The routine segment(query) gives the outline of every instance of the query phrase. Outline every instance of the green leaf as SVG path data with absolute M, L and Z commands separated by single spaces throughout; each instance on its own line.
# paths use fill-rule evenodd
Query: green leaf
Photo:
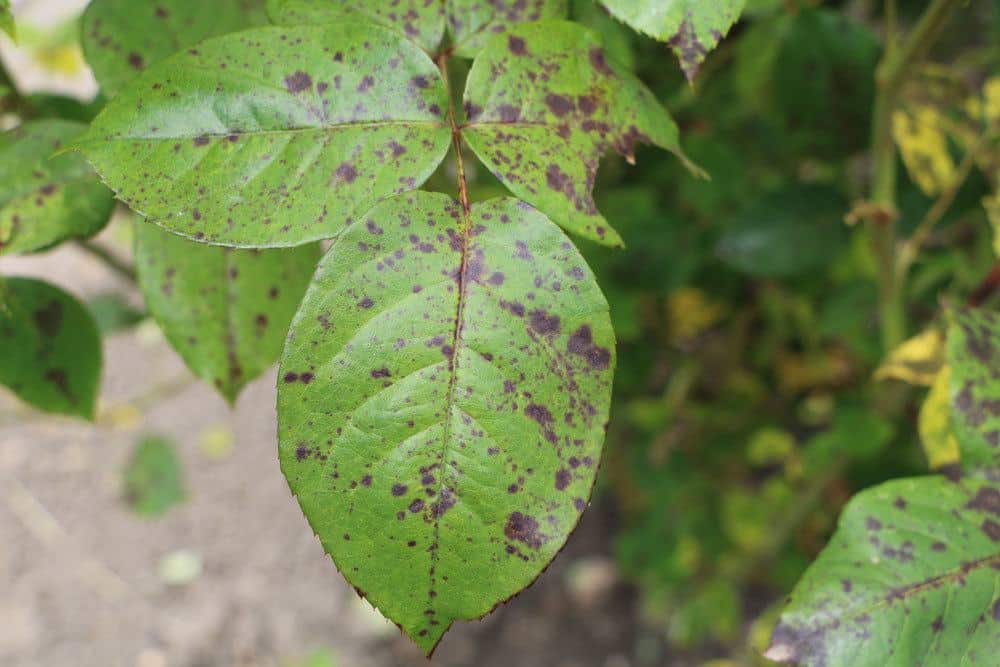
M 109 335 L 132 328 L 145 319 L 145 313 L 133 307 L 122 294 L 114 292 L 105 292 L 88 301 L 87 306 L 93 317 L 102 335 Z
M 737 20 L 745 4 L 745 0 L 601 0 L 611 14 L 638 31 L 668 43 L 680 60 L 681 66 L 689 81 L 693 81 L 708 52 L 714 48 Z
M 114 96 L 138 73 L 185 47 L 207 38 L 241 30 L 248 27 L 267 24 L 267 17 L 263 8 L 264 0 L 212 0 L 210 12 L 204 4 L 187 0 L 161 0 L 137 3 L 132 0 L 92 0 L 83 16 L 82 42 L 86 59 L 106 96 Z
M 424 0 L 267 0 L 267 10 L 273 22 L 280 25 L 313 25 L 338 21 L 347 22 L 356 21 L 360 18 L 390 28 L 407 37 L 428 52 L 434 52 L 441 43 L 445 29 L 445 10 L 443 0 L 428 1 Z
M 1000 315 L 995 311 L 968 308 L 956 311 L 947 338 L 947 357 L 951 370 L 950 387 L 953 426 L 958 440 L 962 464 L 967 470 L 1000 469 L 1000 355 Z
M 1000 489 L 996 483 L 966 479 L 955 483 L 939 476 L 892 481 L 859 494 L 847 505 L 833 539 L 797 585 L 773 635 L 771 646 L 765 655 L 771 659 L 811 667 L 912 667 L 916 665 L 994 665 L 1000 636 Z
M 0 0 L 0 29 L 7 33 L 10 37 L 16 41 L 17 37 L 15 24 L 10 5 L 10 0 Z
M 566 18 L 568 9 L 568 0 L 507 0 L 498 2 L 497 0 L 447 0 L 449 26 L 454 44 L 454 52 L 458 57 L 473 58 L 487 44 L 493 35 L 506 32 L 518 23 L 532 22 L 541 20 Z
M 48 283 L 26 278 L 0 279 L 0 384 L 7 386 L 24 401 L 42 410 L 93 419 L 99 383 L 102 356 L 100 335 L 92 318 L 84 306 L 71 295 Z
M 235 400 L 243 386 L 268 369 L 278 359 L 288 326 L 306 288 L 319 256 L 319 247 L 313 244 L 299 248 L 261 251 L 225 249 L 197 244 L 145 223 L 136 224 L 136 262 L 140 286 L 148 309 L 194 374 L 212 384 L 230 403 Z
M 101 184 L 97 176 L 82 157 L 77 155 L 62 155 L 52 158 L 53 153 L 87 129 L 80 123 L 56 120 L 40 120 L 26 123 L 13 130 L 0 134 L 0 254 L 25 253 L 43 249 L 66 239 L 92 236 L 108 222 L 114 205 L 112 193 Z
M 278 408 L 281 467 L 314 531 L 347 580 L 429 653 L 454 620 L 479 618 L 532 582 L 559 551 L 585 508 L 596 474 L 608 415 L 614 359 L 614 340 L 606 302 L 581 256 L 561 231 L 537 211 L 513 199 L 495 199 L 473 205 L 469 214 L 445 195 L 421 192 L 383 202 L 347 231 L 325 256 L 292 326 L 279 371 Z
M 447 92 L 436 66 L 416 46 L 389 30 L 365 23 L 343 23 L 334 25 L 259 28 L 208 40 L 151 67 L 111 101 L 76 147 L 84 151 L 105 180 L 133 210 L 178 234 L 222 245 L 249 247 L 293 246 L 338 235 L 349 222 L 384 197 L 418 187 L 438 166 L 448 149 L 451 133 L 446 121 Z
M 650 91 L 633 75 L 606 59 L 599 37 L 594 32 L 570 22 L 548 21 L 520 25 L 490 41 L 472 65 L 465 94 L 465 108 L 469 123 L 462 132 L 469 145 L 495 176 L 512 191 L 571 232 L 606 245 L 621 246 L 623 241 L 595 207 L 592 192 L 601 156 L 612 148 L 633 164 L 636 143 L 643 142 L 663 147 L 682 157 L 676 125 Z
M 124 472 L 124 490 L 126 502 L 135 513 L 145 517 L 159 517 L 186 498 L 182 481 L 182 468 L 172 443 L 160 437 L 146 437 L 138 443 Z
M 838 192 L 822 186 L 800 186 L 769 193 L 747 206 L 722 234 L 716 246 L 716 254 L 725 262 L 737 270 L 756 276 L 784 277 L 800 274 L 826 266 L 846 244 L 846 228 L 842 220 L 847 204 Z

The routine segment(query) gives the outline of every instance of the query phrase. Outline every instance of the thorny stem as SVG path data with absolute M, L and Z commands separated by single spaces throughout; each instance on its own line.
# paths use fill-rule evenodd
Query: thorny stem
M 871 208 L 867 218 L 878 263 L 879 309 L 883 348 L 887 351 L 897 346 L 906 336 L 906 325 L 901 280 L 897 279 L 896 264 L 896 218 L 898 214 L 896 202 L 896 156 L 891 129 L 892 114 L 896 108 L 899 94 L 913 68 L 921 62 L 962 0 L 933 0 L 904 42 L 896 48 L 894 0 L 887 0 L 887 47 L 885 55 L 876 72 L 878 90 L 874 107 L 872 135 L 873 170 L 871 193 Z

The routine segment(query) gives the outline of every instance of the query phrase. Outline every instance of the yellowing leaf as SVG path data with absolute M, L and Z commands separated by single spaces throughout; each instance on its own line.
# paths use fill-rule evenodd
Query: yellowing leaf
M 1000 123 L 1000 77 L 992 77 L 986 81 L 983 88 L 984 116 L 985 120 L 991 124 Z
M 725 310 L 722 305 L 711 300 L 702 290 L 691 287 L 686 287 L 675 290 L 668 296 L 667 310 L 672 342 L 677 343 L 682 343 L 690 341 L 720 321 L 725 316 Z
M 782 429 L 774 428 L 763 428 L 755 432 L 748 445 L 747 456 L 750 462 L 755 465 L 767 465 L 784 462 L 795 449 L 795 441 L 792 435 Z
M 948 148 L 945 119 L 939 111 L 929 106 L 921 106 L 905 111 L 901 110 L 893 113 L 892 124 L 893 135 L 901 153 L 905 165 L 911 177 L 926 195 L 937 194 L 949 186 L 955 177 L 956 167 Z
M 920 410 L 918 426 L 923 448 L 931 470 L 959 462 L 959 446 L 952 427 L 949 394 L 950 369 L 946 364 L 937 375 Z
M 944 339 L 940 332 L 935 329 L 929 329 L 905 341 L 892 351 L 888 357 L 876 371 L 874 375 L 874 380 L 896 379 L 914 385 L 930 386 L 934 381 L 943 362 L 944 348 Z

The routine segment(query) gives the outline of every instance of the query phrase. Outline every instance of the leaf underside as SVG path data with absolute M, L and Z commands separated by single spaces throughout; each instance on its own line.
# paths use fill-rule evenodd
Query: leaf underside
M 797 584 L 765 655 L 774 660 L 814 667 L 903 667 L 951 665 L 993 666 L 1000 641 L 1000 488 L 995 482 L 967 479 L 957 483 L 940 476 L 892 481 L 857 495 L 846 507 L 832 541 Z
M 0 384 L 8 387 L 24 401 L 41 410 L 91 419 L 94 414 L 100 374 L 102 356 L 100 335 L 91 316 L 84 306 L 72 296 L 53 285 L 33 279 L 10 278 L 0 281 Z
M 950 366 L 950 392 L 953 424 L 960 447 L 962 465 L 966 470 L 981 472 L 1000 480 L 1000 315 L 995 311 L 970 308 L 956 311 L 947 337 L 947 354 Z
M 693 81 L 708 52 L 714 48 L 737 20 L 747 0 L 601 0 L 610 13 L 636 30 L 667 43 L 675 53 L 688 80 Z
M 311 277 L 320 254 L 318 244 L 278 250 L 236 250 L 196 244 L 144 222 L 136 224 L 136 265 L 140 286 L 147 308 L 193 373 L 214 386 L 230 402 L 234 401 L 244 385 L 265 371 L 277 360 L 284 342 L 288 326 Z
M 315 532 L 347 580 L 429 653 L 454 620 L 479 618 L 532 582 L 562 547 L 587 503 L 596 473 L 608 415 L 615 346 L 607 305 L 582 257 L 564 234 L 541 214 L 515 199 L 496 199 L 473 205 L 467 218 L 459 204 L 444 195 L 418 192 L 385 201 L 349 228 L 325 256 L 292 326 L 279 373 L 278 407 L 281 468 Z
M 83 124 L 59 120 L 41 120 L 29 122 L 0 135 L 0 183 L 4 184 L 0 197 L 0 254 L 24 253 L 40 250 L 67 239 L 91 236 L 100 230 L 109 220 L 114 204 L 111 192 L 101 184 L 97 176 L 80 155 L 60 155 L 51 159 L 52 154 L 81 134 L 87 128 Z

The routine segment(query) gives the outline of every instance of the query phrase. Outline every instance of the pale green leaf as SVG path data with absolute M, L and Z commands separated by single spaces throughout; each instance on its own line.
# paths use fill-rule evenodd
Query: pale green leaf
M 244 385 L 268 369 L 279 357 L 288 326 L 306 288 L 319 256 L 319 248 L 315 243 L 297 248 L 259 251 L 218 248 L 195 243 L 140 221 L 136 226 L 136 263 L 140 286 L 148 309 L 194 374 L 211 384 L 230 402 L 234 401 Z
M 559 19 L 566 18 L 568 10 L 568 0 L 447 0 L 449 27 L 456 55 L 460 57 L 473 58 L 488 42 L 493 35 L 506 32 L 515 24 L 550 19 Z
M 13 39 L 17 40 L 16 27 L 10 5 L 10 0 L 0 0 L 0 30 L 5 32 Z
M 152 66 L 111 101 L 76 147 L 84 151 L 104 179 L 133 210 L 176 233 L 215 244 L 248 247 L 292 246 L 338 235 L 348 223 L 386 196 L 416 188 L 435 170 L 448 148 L 451 133 L 446 121 L 447 93 L 437 68 L 422 51 L 396 33 L 370 24 L 346 22 L 332 25 L 259 28 L 211 39 Z
M 57 287 L 33 278 L 0 279 L 0 384 L 8 387 L 23 400 L 41 410 L 93 419 L 100 376 L 102 353 L 100 336 L 91 315 L 77 299 Z
M 92 0 L 83 16 L 82 42 L 86 59 L 106 95 L 110 97 L 118 93 L 134 75 L 183 48 L 207 38 L 232 32 L 256 25 L 266 25 L 268 21 L 264 8 L 264 0 L 212 0 L 209 12 L 206 4 L 189 0 L 158 0 L 154 2 L 136 2 L 132 0 Z
M 746 0 L 601 0 L 613 16 L 626 23 L 638 31 L 668 43 L 678 57 L 687 78 L 693 81 L 708 52 L 712 50 L 738 19 Z
M 953 424 L 960 448 L 963 467 L 968 470 L 991 470 L 1000 475 L 1000 467 L 1000 314 L 994 310 L 968 308 L 956 311 L 947 338 L 947 358 L 951 369 L 950 388 Z
M 66 239 L 92 236 L 108 222 L 114 205 L 113 196 L 82 157 L 77 155 L 60 155 L 53 158 L 52 154 L 81 134 L 86 128 L 84 124 L 58 120 L 41 120 L 27 123 L 0 135 L 0 254 L 22 253 L 40 250 Z
M 160 437 L 145 437 L 138 443 L 123 473 L 123 480 L 125 501 L 136 514 L 151 518 L 161 516 L 174 506 L 184 501 L 185 495 L 183 486 L 181 465 L 172 443 Z
M 892 481 L 859 494 L 847 505 L 833 539 L 796 586 L 772 638 L 772 644 L 765 655 L 774 660 L 811 667 L 895 667 L 994 666 L 1000 641 L 1000 488 L 995 483 L 968 479 L 955 482 L 939 476 Z
M 429 653 L 454 620 L 479 618 L 532 582 L 559 551 L 586 506 L 597 471 L 608 413 L 615 346 L 607 305 L 582 257 L 561 231 L 537 211 L 513 199 L 495 199 L 473 205 L 469 214 L 445 195 L 420 192 L 385 201 L 348 229 L 325 256 L 292 326 L 279 371 L 278 415 L 281 466 L 314 531 L 347 580 Z
M 545 21 L 520 25 L 490 41 L 472 66 L 465 94 L 465 108 L 469 122 L 462 135 L 486 166 L 512 191 L 571 232 L 607 245 L 620 246 L 623 241 L 595 207 L 592 192 L 601 156 L 612 148 L 632 163 L 638 142 L 652 143 L 681 155 L 676 124 L 648 89 L 633 75 L 606 59 L 599 37 L 594 32 L 570 22 Z
M 392 29 L 404 35 L 429 53 L 435 51 L 442 41 L 445 28 L 445 9 L 443 0 L 267 0 L 268 13 L 274 23 L 282 25 L 315 25 L 321 23 L 340 21 L 344 22 L 367 20 Z

